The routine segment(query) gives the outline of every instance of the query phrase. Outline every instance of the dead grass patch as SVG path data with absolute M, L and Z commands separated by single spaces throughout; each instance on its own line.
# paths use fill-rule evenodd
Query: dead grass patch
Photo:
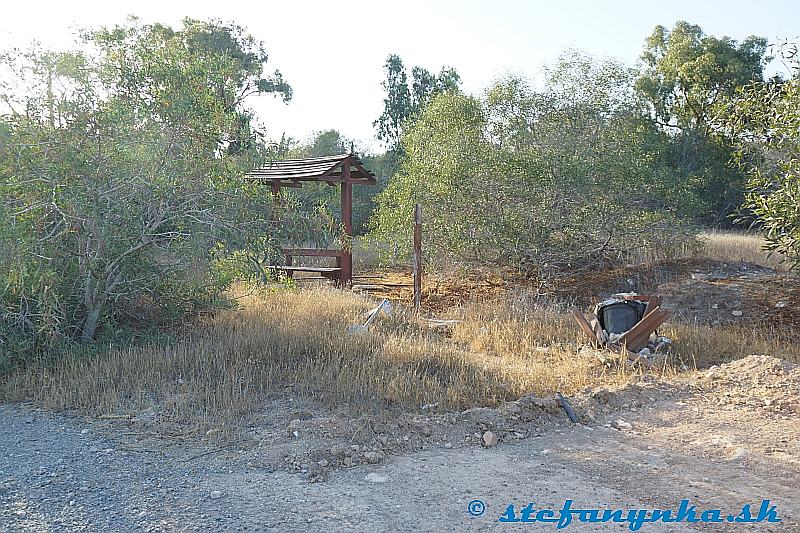
M 624 373 L 611 372 L 593 357 L 579 354 L 576 342 L 577 332 L 555 312 L 542 309 L 520 318 L 497 304 L 469 311 L 450 336 L 430 331 L 404 310 L 398 308 L 390 317 L 377 321 L 369 334 L 354 337 L 346 333 L 348 326 L 363 320 L 362 313 L 375 304 L 372 299 L 332 289 L 287 290 L 258 290 L 241 297 L 240 309 L 219 313 L 174 345 L 113 348 L 101 356 L 64 358 L 51 365 L 35 365 L 5 377 L 0 385 L 0 393 L 6 401 L 30 400 L 45 408 L 99 414 L 142 413 L 155 408 L 163 420 L 199 428 L 240 423 L 243 418 L 259 409 L 270 394 L 291 388 L 292 393 L 309 395 L 334 405 L 346 403 L 364 408 L 395 406 L 412 409 L 434 402 L 450 409 L 492 405 L 528 394 L 572 393 L 591 384 L 626 380 Z
M 363 321 L 363 313 L 376 304 L 372 298 L 328 288 L 239 290 L 240 308 L 222 312 L 197 326 L 176 344 L 112 348 L 102 355 L 66 357 L 51 364 L 35 364 L 0 379 L 0 400 L 29 401 L 48 409 L 74 411 L 93 415 L 126 414 L 146 417 L 149 412 L 163 426 L 188 432 L 245 425 L 249 416 L 262 410 L 268 398 L 279 398 L 288 393 L 308 396 L 334 407 L 346 405 L 350 412 L 394 407 L 415 410 L 428 403 L 455 409 L 494 405 L 529 394 L 544 396 L 558 391 L 568 395 L 589 387 L 624 385 L 636 376 L 634 371 L 622 364 L 608 369 L 591 350 L 584 349 L 581 334 L 564 305 L 544 303 L 522 290 L 450 310 L 449 317 L 461 319 L 449 332 L 434 332 L 399 305 L 391 316 L 376 321 L 368 335 L 347 335 L 348 326 Z M 681 365 L 704 367 L 753 354 L 772 355 L 800 363 L 800 351 L 788 331 L 734 326 L 713 327 L 668 323 L 661 333 L 674 338 L 674 364 L 659 371 L 671 374 Z
M 709 326 L 704 325 L 668 324 L 659 332 L 673 339 L 674 343 L 673 353 L 677 362 L 698 368 L 703 368 L 739 359 L 751 355 L 767 355 L 784 359 L 791 362 L 800 363 L 800 347 L 797 343 L 796 335 L 788 328 L 773 328 L 761 325 L 750 327 L 739 325 Z
M 763 248 L 766 241 L 760 234 L 742 232 L 718 230 L 707 230 L 698 234 L 702 245 L 697 252 L 697 256 L 713 260 L 732 263 L 743 262 L 754 264 L 783 272 L 788 271 L 788 265 L 782 261 L 783 257 L 779 254 L 770 254 Z

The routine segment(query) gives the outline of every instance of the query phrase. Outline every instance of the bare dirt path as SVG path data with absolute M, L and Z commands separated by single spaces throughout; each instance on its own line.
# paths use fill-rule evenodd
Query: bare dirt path
M 800 531 L 800 444 L 798 440 L 797 370 L 788 374 L 770 357 L 767 372 L 758 360 L 711 370 L 696 378 L 691 391 L 615 412 L 591 425 L 546 425 L 523 440 L 487 448 L 475 446 L 447 449 L 442 446 L 391 457 L 382 463 L 336 470 L 322 483 L 309 483 L 304 475 L 255 466 L 247 456 L 213 454 L 197 457 L 182 450 L 128 444 L 124 436 L 106 436 L 81 419 L 41 413 L 19 406 L 0 406 L 0 531 L 555 531 L 554 524 L 507 524 L 496 521 L 509 503 L 559 509 L 568 498 L 578 507 L 617 508 L 676 508 L 685 497 L 700 509 L 719 508 L 725 514 L 769 498 L 783 521 L 779 524 L 645 524 L 641 531 Z M 625 524 L 572 524 L 565 531 L 624 531 Z M 475 517 L 466 512 L 470 500 L 485 501 L 485 514 Z M 606 427 L 606 419 L 621 428 Z

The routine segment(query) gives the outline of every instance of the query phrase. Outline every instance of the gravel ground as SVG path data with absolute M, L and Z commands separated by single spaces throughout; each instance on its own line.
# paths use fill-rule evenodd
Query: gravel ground
M 0 405 L 0 531 L 108 532 L 175 531 L 294 531 L 555 531 L 553 524 L 504 524 L 496 521 L 509 503 L 559 509 L 567 498 L 587 508 L 675 508 L 684 497 L 700 508 L 719 508 L 726 512 L 769 498 L 784 521 L 778 524 L 645 524 L 641 532 L 724 531 L 800 532 L 800 423 L 800 371 L 773 358 L 751 358 L 707 371 L 679 394 L 642 406 L 612 413 L 618 430 L 599 422 L 593 426 L 553 424 L 532 427 L 528 438 L 487 448 L 476 446 L 450 449 L 440 446 L 394 455 L 380 463 L 336 469 L 322 483 L 309 483 L 306 475 L 260 466 L 253 454 L 266 450 L 241 452 L 234 450 L 200 455 L 201 450 L 180 442 L 142 441 L 92 420 L 46 413 L 17 405 Z M 572 525 L 567 531 L 623 531 L 619 524 Z M 471 517 L 466 507 L 473 498 L 485 501 L 486 513 Z

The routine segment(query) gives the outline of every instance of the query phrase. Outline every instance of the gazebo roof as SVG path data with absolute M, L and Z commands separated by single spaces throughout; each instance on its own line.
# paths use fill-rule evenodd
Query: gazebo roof
M 375 184 L 376 180 L 374 174 L 367 170 L 358 157 L 353 154 L 341 154 L 337 155 L 311 158 L 274 161 L 262 167 L 256 168 L 247 175 L 254 180 L 277 182 L 283 186 L 291 186 L 292 183 L 299 187 L 301 181 L 320 181 L 332 184 L 347 181 L 354 183 Z M 346 173 L 343 172 L 345 165 L 349 165 L 349 179 L 345 178 Z

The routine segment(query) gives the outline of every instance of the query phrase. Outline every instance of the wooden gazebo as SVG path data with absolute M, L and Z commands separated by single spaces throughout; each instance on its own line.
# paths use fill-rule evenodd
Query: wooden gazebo
M 352 189 L 354 184 L 374 185 L 376 181 L 375 177 L 354 154 L 341 154 L 332 156 L 276 161 L 250 172 L 248 176 L 255 181 L 270 182 L 274 201 L 279 196 L 282 187 L 300 188 L 304 182 L 324 182 L 330 186 L 340 185 L 341 199 L 341 217 L 348 241 L 352 241 L 353 232 L 352 213 L 353 198 Z M 344 244 L 340 250 L 324 249 L 284 249 L 287 264 L 275 267 L 290 275 L 299 271 L 317 273 L 327 278 L 337 280 L 341 286 L 349 286 L 352 281 L 352 248 Z M 310 267 L 293 265 L 293 257 L 335 257 L 336 267 Z

